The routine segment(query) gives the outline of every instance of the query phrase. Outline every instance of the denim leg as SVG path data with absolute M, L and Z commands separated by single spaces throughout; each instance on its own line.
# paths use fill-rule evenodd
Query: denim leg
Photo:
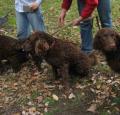
M 111 10 L 111 0 L 99 0 L 98 8 L 97 8 L 100 19 L 102 28 L 103 27 L 110 27 L 111 29 L 112 25 L 112 21 Z
M 92 20 L 90 19 L 91 20 L 84 21 L 84 22 L 80 24 L 80 30 L 82 43 L 81 50 L 85 52 L 86 53 L 90 53 L 91 52 L 93 48 L 93 43 L 92 45 L 93 40 L 92 29 Z M 77 0 L 78 4 L 78 10 L 80 15 L 81 13 L 81 12 L 83 9 L 85 5 L 85 1 L 83 0 Z
M 84 51 L 86 53 L 90 53 L 92 51 L 93 47 L 93 40 L 92 27 L 92 20 L 87 20 L 89 21 L 84 21 L 84 22 L 80 24 L 81 37 L 82 41 L 81 47 L 82 51 Z
M 29 33 L 30 35 L 29 23 L 26 16 L 26 13 L 17 12 L 16 10 L 16 19 L 17 31 L 17 35 L 18 39 L 22 40 L 28 37 Z
M 37 10 L 36 11 L 32 13 L 33 12 L 28 13 L 27 16 L 28 18 L 33 31 L 45 31 L 45 27 L 43 19 L 43 15 L 41 13 L 39 9 Z

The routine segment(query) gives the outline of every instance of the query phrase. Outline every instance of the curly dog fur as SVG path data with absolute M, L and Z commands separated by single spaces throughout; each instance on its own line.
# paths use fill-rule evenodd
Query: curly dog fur
M 100 51 L 105 55 L 106 59 L 106 60 L 108 64 L 111 68 L 113 70 L 116 72 L 120 73 L 120 36 L 115 30 L 108 28 L 104 28 L 100 30 L 99 30 L 95 36 L 94 42 L 93 44 L 95 49 Z
M 21 67 L 22 63 L 26 62 L 28 60 L 27 56 L 28 55 L 19 48 L 21 47 L 19 42 L 18 40 L 8 36 L 4 35 L 0 35 L 0 71 L 3 72 L 4 70 L 3 66 L 4 68 L 3 60 L 6 60 L 7 62 L 6 66 L 7 65 L 8 65 L 13 68 L 14 71 L 16 72 L 20 70 L 20 65 Z
M 44 32 L 35 32 L 34 34 L 30 35 L 28 39 L 24 42 L 23 47 L 25 51 L 35 52 L 35 54 L 39 56 L 39 57 L 44 59 L 51 65 L 52 65 L 53 70 L 55 74 L 56 78 L 61 77 L 63 78 L 63 82 L 67 83 L 66 81 L 68 80 L 69 76 L 69 74 L 73 73 L 81 76 L 85 76 L 88 75 L 91 65 L 90 61 L 87 55 L 80 51 L 80 48 L 75 45 L 75 44 L 68 41 L 65 41 L 55 38 Z

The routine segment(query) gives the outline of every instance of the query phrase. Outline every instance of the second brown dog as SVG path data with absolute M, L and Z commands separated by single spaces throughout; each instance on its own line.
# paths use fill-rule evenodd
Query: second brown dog
M 88 75 L 91 65 L 90 61 L 87 55 L 80 51 L 80 48 L 75 45 L 75 44 L 68 41 L 65 41 L 55 38 L 44 32 L 35 32 L 34 34 L 30 35 L 28 39 L 23 43 L 23 47 L 25 51 L 33 52 L 41 58 L 45 59 L 50 65 L 52 65 L 53 70 L 55 74 L 56 78 L 61 77 L 62 77 L 64 84 L 67 84 L 67 82 L 69 78 L 70 73 L 73 73 L 78 75 L 82 77 Z

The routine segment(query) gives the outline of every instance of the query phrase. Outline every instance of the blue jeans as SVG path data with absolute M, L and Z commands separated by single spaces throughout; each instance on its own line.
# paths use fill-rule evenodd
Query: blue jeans
M 44 20 L 43 22 L 43 17 L 39 9 L 33 12 L 17 12 L 16 10 L 16 16 L 17 30 L 17 35 L 18 39 L 23 40 L 24 40 L 30 35 L 31 31 L 32 28 L 32 31 L 45 31 Z
M 84 51 L 86 53 L 90 53 L 93 49 L 93 41 L 92 26 L 93 28 L 92 24 L 92 20 L 87 20 L 80 24 L 80 30 L 82 42 L 81 47 L 82 51 Z M 101 25 L 103 27 L 110 27 L 111 29 L 112 25 L 111 10 L 111 0 L 99 0 L 99 3 L 97 9 L 100 19 Z M 81 12 L 85 5 L 85 1 L 83 0 L 77 0 L 78 6 L 78 10 L 81 15 Z

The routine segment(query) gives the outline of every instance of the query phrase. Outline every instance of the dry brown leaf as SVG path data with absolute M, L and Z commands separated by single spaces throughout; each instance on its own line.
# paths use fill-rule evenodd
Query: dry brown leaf
M 57 95 L 53 94 L 52 96 L 55 101 L 58 101 L 59 99 L 59 97 Z
M 38 103 L 41 103 L 43 100 L 43 96 L 40 96 L 36 98 Z
M 29 113 L 33 113 L 36 112 L 36 108 L 35 107 L 31 107 L 30 109 L 29 107 Z
M 101 87 L 101 85 L 99 83 L 96 87 L 98 88 L 96 89 L 100 89 Z
M 48 108 L 44 108 L 44 112 L 48 112 Z
M 21 115 L 21 113 L 13 113 L 13 115 Z
M 76 86 L 77 89 L 83 89 L 87 86 L 83 86 L 77 83 Z
M 54 6 L 53 8 L 52 6 L 49 10 L 52 12 L 55 10 Z
M 95 104 L 94 104 L 90 105 L 90 106 L 87 110 L 87 111 L 95 113 L 96 109 L 97 109 L 97 105 Z
M 72 93 L 71 93 L 68 98 L 71 99 L 75 98 L 75 95 Z

